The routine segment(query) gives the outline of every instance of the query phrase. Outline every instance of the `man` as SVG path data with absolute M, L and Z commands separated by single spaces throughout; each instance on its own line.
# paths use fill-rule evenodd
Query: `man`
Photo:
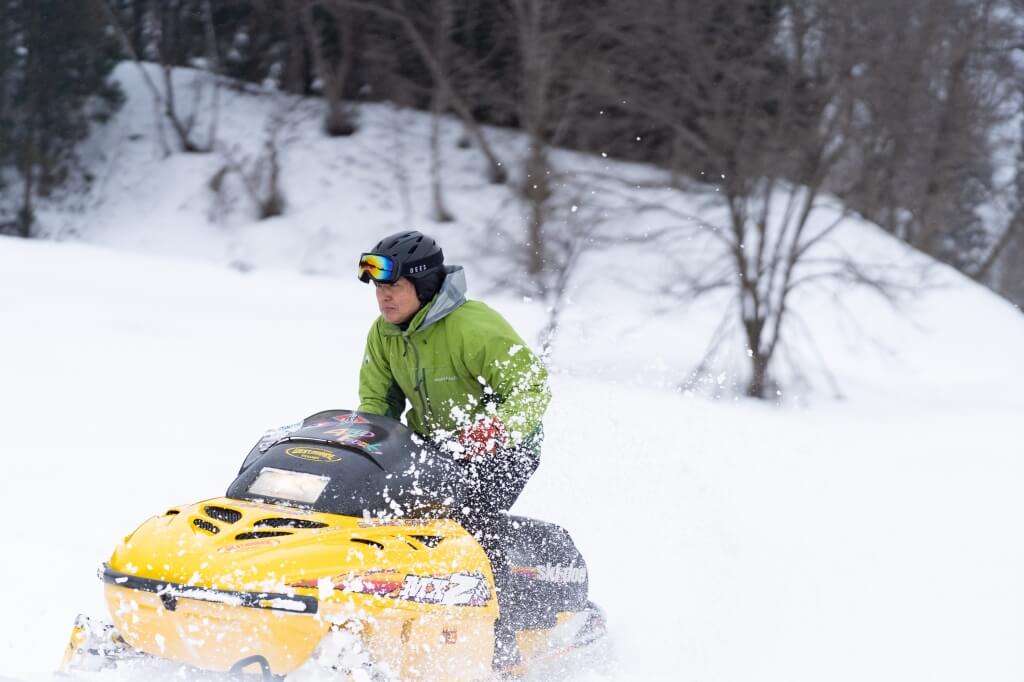
M 454 455 L 463 465 L 453 515 L 480 541 L 494 572 L 501 616 L 495 626 L 495 668 L 502 669 L 515 664 L 519 658 L 513 629 L 506 616 L 509 610 L 502 597 L 509 580 L 509 565 L 500 545 L 502 514 L 512 506 L 539 463 L 543 415 L 550 399 L 546 369 L 502 316 L 481 302 L 465 300 L 465 273 L 460 266 L 445 267 L 443 252 L 433 239 L 415 230 L 387 236 L 359 260 L 359 279 L 374 283 L 380 314 L 369 331 L 360 378 L 360 411 L 401 418 L 407 403 L 411 406 L 404 416 L 410 428 Z

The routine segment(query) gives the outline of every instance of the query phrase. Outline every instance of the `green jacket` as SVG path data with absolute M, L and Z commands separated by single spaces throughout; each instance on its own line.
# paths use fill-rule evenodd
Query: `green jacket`
M 413 317 L 405 331 L 379 317 L 369 331 L 360 378 L 360 411 L 400 418 L 408 400 L 411 406 L 405 421 L 414 431 L 429 437 L 446 437 L 479 416 L 492 413 L 503 421 L 513 443 L 518 444 L 537 431 L 550 399 L 546 369 L 504 318 L 484 303 L 465 299 L 465 275 L 461 267 L 450 267 L 439 293 Z

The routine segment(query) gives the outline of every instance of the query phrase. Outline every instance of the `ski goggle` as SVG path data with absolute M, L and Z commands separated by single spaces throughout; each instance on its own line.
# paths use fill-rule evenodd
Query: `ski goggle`
M 377 282 L 390 284 L 396 282 L 399 278 L 400 267 L 394 258 L 384 255 L 369 253 L 363 253 L 360 258 L 358 269 L 358 277 L 362 282 L 367 283 L 372 280 Z

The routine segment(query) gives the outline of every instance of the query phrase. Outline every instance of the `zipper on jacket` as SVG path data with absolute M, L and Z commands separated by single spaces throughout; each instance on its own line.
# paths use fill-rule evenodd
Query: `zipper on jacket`
M 405 349 L 412 348 L 415 361 L 414 380 L 414 390 L 420 395 L 424 408 L 424 421 L 433 421 L 429 416 L 429 396 L 426 389 L 425 370 L 420 367 L 420 357 L 419 352 L 414 341 L 410 339 L 407 335 L 403 333 L 402 337 L 405 344 Z

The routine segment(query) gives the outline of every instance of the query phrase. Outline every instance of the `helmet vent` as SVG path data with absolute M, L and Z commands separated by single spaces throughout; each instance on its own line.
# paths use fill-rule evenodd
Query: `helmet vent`
M 290 535 L 293 533 L 286 531 L 253 531 L 249 532 L 238 533 L 235 537 L 236 540 L 248 540 L 284 536 Z
M 351 538 L 350 541 L 354 543 L 364 544 L 375 548 L 382 551 L 384 550 L 384 546 L 382 543 L 364 538 Z
M 204 507 L 203 512 L 209 517 L 230 524 L 237 523 L 242 517 L 242 513 L 236 510 L 224 507 L 210 505 Z
M 210 534 L 215 535 L 220 532 L 220 528 L 214 524 L 202 518 L 195 518 L 192 522 L 195 527 Z
M 176 515 L 180 513 L 180 510 L 176 509 L 169 509 L 165 512 L 165 516 L 169 516 Z
M 262 527 L 281 528 L 308 529 L 315 529 L 327 527 L 329 524 L 312 520 L 296 518 L 276 517 L 260 519 L 252 525 L 258 528 Z

